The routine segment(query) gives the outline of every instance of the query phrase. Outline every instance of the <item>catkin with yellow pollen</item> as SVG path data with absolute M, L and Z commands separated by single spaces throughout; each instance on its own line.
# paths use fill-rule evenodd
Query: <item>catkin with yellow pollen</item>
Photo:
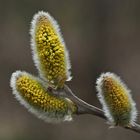
M 72 114 L 75 113 L 76 109 L 76 107 L 74 103 L 68 99 L 67 98 L 59 97 L 50 93 L 50 91 L 48 91 L 43 82 L 39 79 L 25 72 L 22 72 L 18 71 L 14 73 L 13 74 L 11 80 L 11 86 L 13 90 L 13 92 L 16 96 L 17 99 L 27 108 L 33 113 L 37 115 L 39 117 L 49 122 L 49 121 L 53 122 L 58 121 L 63 121 L 67 120 L 68 121 L 72 119 Z
M 126 86 L 120 79 L 119 77 L 112 73 L 108 73 L 110 72 L 103 74 L 97 79 L 97 85 L 98 97 L 103 107 L 104 112 L 107 118 L 112 125 L 128 126 L 133 125 L 136 119 L 137 115 L 137 111 L 135 105 L 135 103 L 132 98 L 130 94 L 130 92 Z
M 69 62 L 68 53 L 66 49 L 64 41 L 61 35 L 60 30 L 56 22 L 49 14 L 42 11 L 40 12 L 38 12 L 34 17 L 31 26 L 31 38 L 34 61 L 36 66 L 39 71 L 41 77 L 47 81 L 49 82 L 49 84 L 55 88 L 62 88 L 66 80 L 70 80 L 70 71 L 69 73 L 70 66 Z

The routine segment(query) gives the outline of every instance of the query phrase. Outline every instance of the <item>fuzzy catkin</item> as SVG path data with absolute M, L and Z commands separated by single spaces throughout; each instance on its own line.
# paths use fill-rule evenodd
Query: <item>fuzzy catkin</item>
M 107 118 L 112 125 L 117 125 L 124 126 L 133 125 L 135 121 L 137 116 L 137 112 L 136 108 L 135 103 L 132 98 L 130 92 L 126 86 L 120 79 L 117 75 L 108 72 L 101 75 L 97 80 L 97 88 L 99 101 L 100 101 L 103 107 L 104 112 Z
M 44 79 L 49 82 L 52 87 L 57 88 L 62 88 L 66 80 L 70 80 L 71 79 L 69 69 L 70 71 L 70 65 L 68 55 L 68 53 L 66 49 L 64 41 L 60 32 L 60 30 L 57 23 L 56 22 L 48 13 L 41 11 L 42 12 L 38 12 L 33 18 L 31 26 L 31 38 L 34 61 L 36 66 L 39 71 L 40 76 Z
M 55 95 L 51 94 L 51 92 L 47 90 L 48 89 L 44 86 L 45 84 L 40 79 L 33 76 L 25 72 L 18 71 L 12 74 L 11 82 L 11 86 L 13 90 L 13 94 L 15 94 L 15 97 L 30 111 L 36 115 L 40 118 L 41 118 L 48 122 L 69 121 L 72 119 L 72 114 L 74 114 L 76 110 L 76 107 L 74 103 L 68 99 L 66 98 L 59 97 Z

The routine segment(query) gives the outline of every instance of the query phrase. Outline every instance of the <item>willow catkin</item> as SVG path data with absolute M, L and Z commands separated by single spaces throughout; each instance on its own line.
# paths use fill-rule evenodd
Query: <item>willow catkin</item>
M 74 103 L 68 99 L 63 97 L 59 97 L 55 95 L 54 95 L 49 91 L 47 90 L 46 83 L 45 83 L 38 78 L 35 77 L 25 72 L 18 71 L 14 73 L 13 72 L 11 79 L 11 85 L 13 92 L 13 93 L 17 99 L 18 100 L 19 100 L 21 104 L 25 106 L 29 111 L 33 113 L 40 118 L 41 118 L 48 122 L 68 121 L 70 121 L 72 118 L 72 113 L 73 115 L 76 111 L 76 107 Z
M 135 105 L 135 103 L 132 98 L 130 92 L 126 86 L 120 79 L 117 75 L 108 72 L 101 75 L 97 80 L 97 86 L 98 96 L 99 100 L 103 107 L 104 112 L 107 118 L 112 125 L 116 125 L 125 126 L 133 125 L 136 119 L 137 115 L 137 111 Z
M 52 87 L 57 88 L 62 88 L 66 80 L 70 80 L 71 79 L 69 69 L 70 71 L 70 65 L 68 55 L 68 53 L 66 49 L 64 41 L 60 32 L 60 30 L 56 21 L 49 15 L 51 14 L 41 11 L 34 15 L 31 25 L 31 29 L 30 33 L 31 35 L 31 44 L 33 52 L 33 56 L 34 60 L 36 66 L 39 71 L 40 76 L 45 80 L 49 82 Z

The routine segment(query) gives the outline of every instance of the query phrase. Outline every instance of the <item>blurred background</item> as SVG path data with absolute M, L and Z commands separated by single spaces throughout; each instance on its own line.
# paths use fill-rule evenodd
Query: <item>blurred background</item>
M 83 0 L 71 0 L 67 1 L 63 0 L 21 0 L 23 1 L 15 0 L 0 0 L 0 86 L 1 90 L 0 95 L 0 140 L 66 140 L 97 140 L 125 140 L 123 139 L 131 140 L 140 140 L 140 135 L 138 134 L 121 128 L 109 129 L 105 121 L 95 116 L 86 115 L 80 116 L 75 116 L 73 121 L 69 123 L 52 124 L 46 123 L 30 113 L 15 99 L 9 86 L 9 82 L 12 72 L 19 70 L 24 70 L 33 74 L 37 75 L 37 71 L 33 63 L 30 48 L 30 38 L 29 31 L 31 19 L 36 12 L 40 10 L 48 11 L 59 23 L 67 46 L 69 50 L 72 67 L 73 80 L 66 84 L 68 84 L 77 96 L 89 103 L 101 108 L 99 102 L 96 97 L 95 83 L 98 76 L 103 72 L 111 71 L 121 76 L 132 91 L 133 97 L 137 103 L 138 110 L 140 111 L 140 93 L 139 95 L 140 87 L 140 74 L 139 76 L 140 68 L 140 0 Z

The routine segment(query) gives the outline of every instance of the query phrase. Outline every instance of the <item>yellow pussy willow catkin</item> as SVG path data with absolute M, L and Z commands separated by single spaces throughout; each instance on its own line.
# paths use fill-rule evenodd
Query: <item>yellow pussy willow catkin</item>
M 137 112 L 136 111 L 135 104 L 133 101 L 129 92 L 130 92 L 127 88 L 117 76 L 111 73 L 104 73 L 106 74 L 102 74 L 100 78 L 98 79 L 97 84 L 98 97 L 99 97 L 101 103 L 102 103 L 104 111 L 105 111 L 105 115 L 107 116 L 108 120 L 111 120 L 114 124 L 115 125 L 119 125 L 124 126 L 128 125 L 133 124 L 134 120 L 135 122 Z
M 74 103 L 66 98 L 59 97 L 50 93 L 43 85 L 42 81 L 24 72 L 19 72 L 14 73 L 12 77 L 13 77 L 12 80 L 14 84 L 12 84 L 12 87 L 15 92 L 16 90 L 17 99 L 24 104 L 25 107 L 30 108 L 36 109 L 39 113 L 35 113 L 40 116 L 43 114 L 43 117 L 41 118 L 45 118 L 46 121 L 53 119 L 60 120 L 70 120 L 72 119 L 71 115 L 76 111 L 76 107 Z M 31 112 L 32 112 L 34 113 L 35 112 L 31 110 Z M 23 99 L 23 103 L 22 101 Z
M 31 29 L 32 42 L 32 46 L 34 58 L 35 63 L 38 69 L 39 69 L 40 75 L 43 79 L 47 80 L 50 84 L 56 88 L 62 88 L 63 86 L 65 81 L 70 79 L 70 75 L 69 72 L 70 67 L 69 63 L 67 50 L 66 50 L 64 42 L 60 33 L 59 30 L 58 26 L 55 20 L 47 13 L 43 12 L 40 12 L 34 16 Z

